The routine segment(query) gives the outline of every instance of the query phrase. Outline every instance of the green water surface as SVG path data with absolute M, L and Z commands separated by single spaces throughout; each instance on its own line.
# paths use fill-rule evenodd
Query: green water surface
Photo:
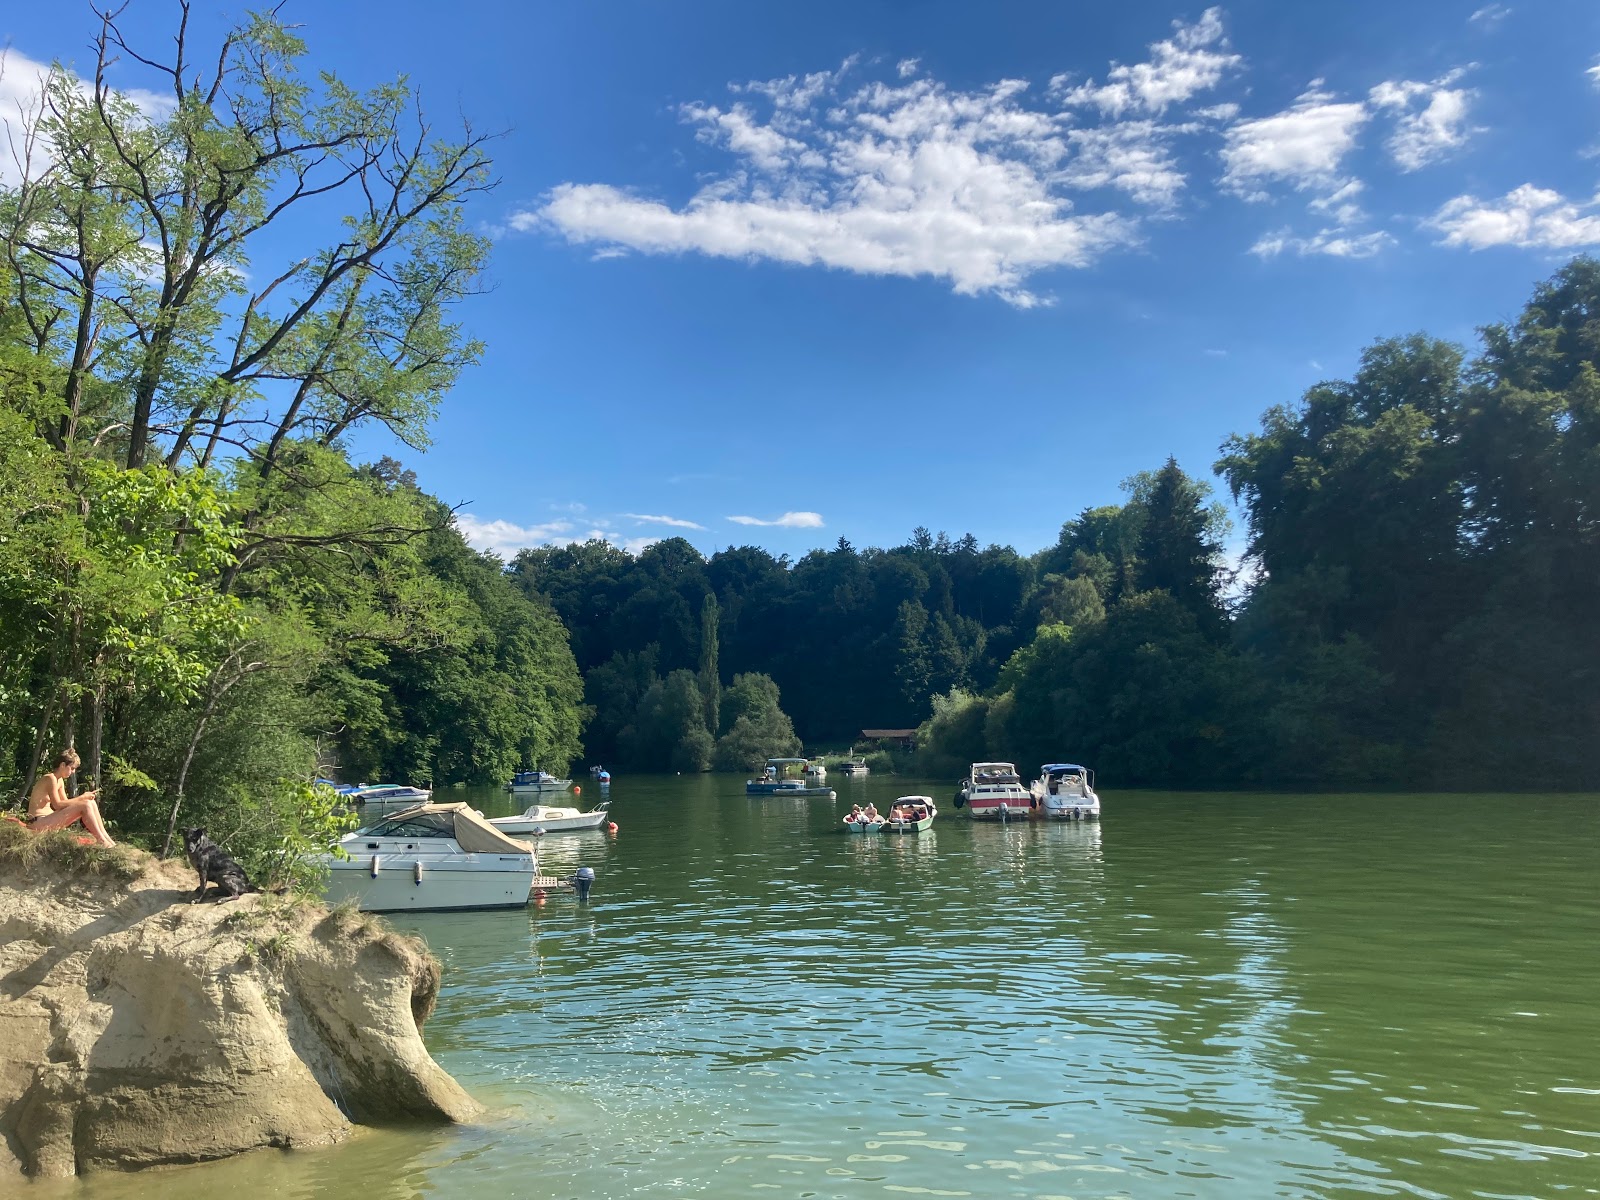
M 330 1150 L 255 1153 L 227 1163 L 29 1188 L 36 1197 L 415 1196 L 864 1198 L 869 1197 L 1547 1197 L 1600 1195 L 1600 798 L 1565 796 L 1326 796 L 1106 793 L 1103 824 L 974 826 L 948 804 L 951 784 L 888 778 L 834 779 L 839 801 L 744 797 L 740 778 L 620 777 L 611 789 L 619 830 L 545 840 L 548 873 L 593 865 L 599 878 L 589 907 L 562 896 L 527 911 L 409 916 L 395 923 L 423 934 L 445 965 L 444 994 L 424 1034 L 434 1056 L 492 1111 L 483 1124 L 456 1130 L 367 1131 Z M 849 836 L 836 823 L 851 801 L 929 790 L 944 809 L 928 835 Z M 514 809 L 503 793 L 451 793 L 496 814 Z

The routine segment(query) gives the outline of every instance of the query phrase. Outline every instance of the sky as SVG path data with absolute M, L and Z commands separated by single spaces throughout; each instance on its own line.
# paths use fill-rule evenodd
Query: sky
M 439 4 L 288 1 L 280 16 L 299 25 L 314 65 L 366 87 L 406 74 L 441 130 L 462 119 L 491 132 L 499 187 L 472 206 L 471 222 L 495 241 L 486 287 L 459 315 L 488 351 L 445 400 L 425 454 L 366 432 L 351 447 L 359 457 L 398 456 L 457 513 L 470 542 L 498 552 L 600 536 L 631 549 L 679 535 L 705 550 L 751 542 L 795 557 L 844 536 L 858 546 L 901 544 L 918 525 L 1034 552 L 1083 507 L 1119 501 L 1121 481 L 1168 458 L 1208 481 L 1221 443 L 1321 379 L 1348 377 L 1373 339 L 1421 331 L 1472 345 L 1478 325 L 1513 318 L 1535 284 L 1576 253 L 1600 251 L 1600 6 L 1563 0 L 1517 3 L 1368 0 L 1319 5 L 886 0 L 771 5 L 723 0 Z M 33 63 L 91 64 L 95 20 L 85 4 L 0 7 L 0 106 L 15 105 Z M 123 20 L 130 38 L 160 52 L 175 26 L 175 3 L 133 0 Z M 196 33 L 215 36 L 228 9 L 197 3 Z M 115 82 L 135 96 L 154 81 L 125 61 Z

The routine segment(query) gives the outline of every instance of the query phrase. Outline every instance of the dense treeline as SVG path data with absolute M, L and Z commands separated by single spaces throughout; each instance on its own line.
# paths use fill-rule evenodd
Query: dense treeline
M 21 177 L 0 191 L 0 782 L 11 800 L 24 795 L 47 753 L 74 743 L 84 758 L 77 785 L 96 788 L 115 831 L 160 847 L 187 821 L 205 822 L 254 862 L 293 862 L 287 848 L 328 833 L 331 812 L 308 785 L 317 770 L 441 783 L 498 780 L 529 760 L 560 766 L 579 752 L 581 685 L 559 619 L 459 537 L 447 510 L 392 461 L 356 467 L 344 452 L 351 433 L 375 425 L 420 448 L 436 405 L 481 349 L 453 322 L 452 310 L 474 287 L 489 247 L 463 221 L 463 204 L 492 183 L 482 138 L 467 130 L 453 141 L 428 128 L 402 83 L 362 92 L 306 67 L 293 29 L 264 14 L 231 31 L 221 49 L 173 42 L 166 67 L 125 47 L 113 16 L 103 23 L 97 78 L 88 84 L 58 66 L 13 131 Z M 104 82 L 107 63 L 144 61 L 168 102 L 139 108 Z
M 1581 257 L 1540 287 L 1516 323 L 1485 327 L 1479 356 L 1419 334 L 1370 346 L 1353 380 L 1324 383 L 1264 416 L 1260 432 L 1229 438 L 1217 466 L 1248 521 L 1248 550 L 1236 579 L 1222 554 L 1228 519 L 1207 488 L 1172 462 L 1128 481 L 1125 503 L 1088 509 L 1065 523 L 1057 544 L 1033 555 L 917 530 L 905 546 L 857 550 L 844 541 L 791 562 L 746 545 L 705 557 L 677 538 L 633 556 L 603 543 L 522 552 L 510 573 L 531 594 L 548 598 L 567 625 L 593 713 L 588 750 L 644 767 L 705 765 L 716 720 L 685 733 L 700 749 L 673 756 L 653 690 L 710 698 L 703 653 L 711 645 L 722 673 L 769 673 L 799 734 L 810 746 L 844 746 L 860 728 L 921 725 L 923 767 L 945 773 L 985 756 L 1035 763 L 1062 756 L 1084 758 L 1118 785 L 1339 787 L 1600 788 L 1600 315 L 1600 263 Z

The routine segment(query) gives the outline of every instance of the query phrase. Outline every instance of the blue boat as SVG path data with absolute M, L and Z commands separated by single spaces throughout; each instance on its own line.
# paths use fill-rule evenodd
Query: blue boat
M 787 797 L 815 797 L 836 798 L 836 793 L 828 787 L 809 785 L 803 775 L 810 761 L 803 758 L 769 758 L 760 778 L 746 781 L 746 795 L 771 795 Z M 790 772 L 796 769 L 802 774 L 798 778 Z

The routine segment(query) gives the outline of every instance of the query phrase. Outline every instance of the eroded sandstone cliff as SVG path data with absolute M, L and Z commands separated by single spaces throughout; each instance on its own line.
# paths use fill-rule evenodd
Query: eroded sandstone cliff
M 439 990 L 439 967 L 424 945 L 359 914 L 271 896 L 250 895 L 230 903 L 189 904 L 194 873 L 135 851 L 80 850 L 66 838 L 17 831 L 0 849 L 0 1176 L 67 1175 L 105 1168 L 134 1168 L 214 1158 L 262 1147 L 334 1142 L 355 1123 L 466 1120 L 478 1111 L 472 1099 L 428 1055 L 419 1032 Z

